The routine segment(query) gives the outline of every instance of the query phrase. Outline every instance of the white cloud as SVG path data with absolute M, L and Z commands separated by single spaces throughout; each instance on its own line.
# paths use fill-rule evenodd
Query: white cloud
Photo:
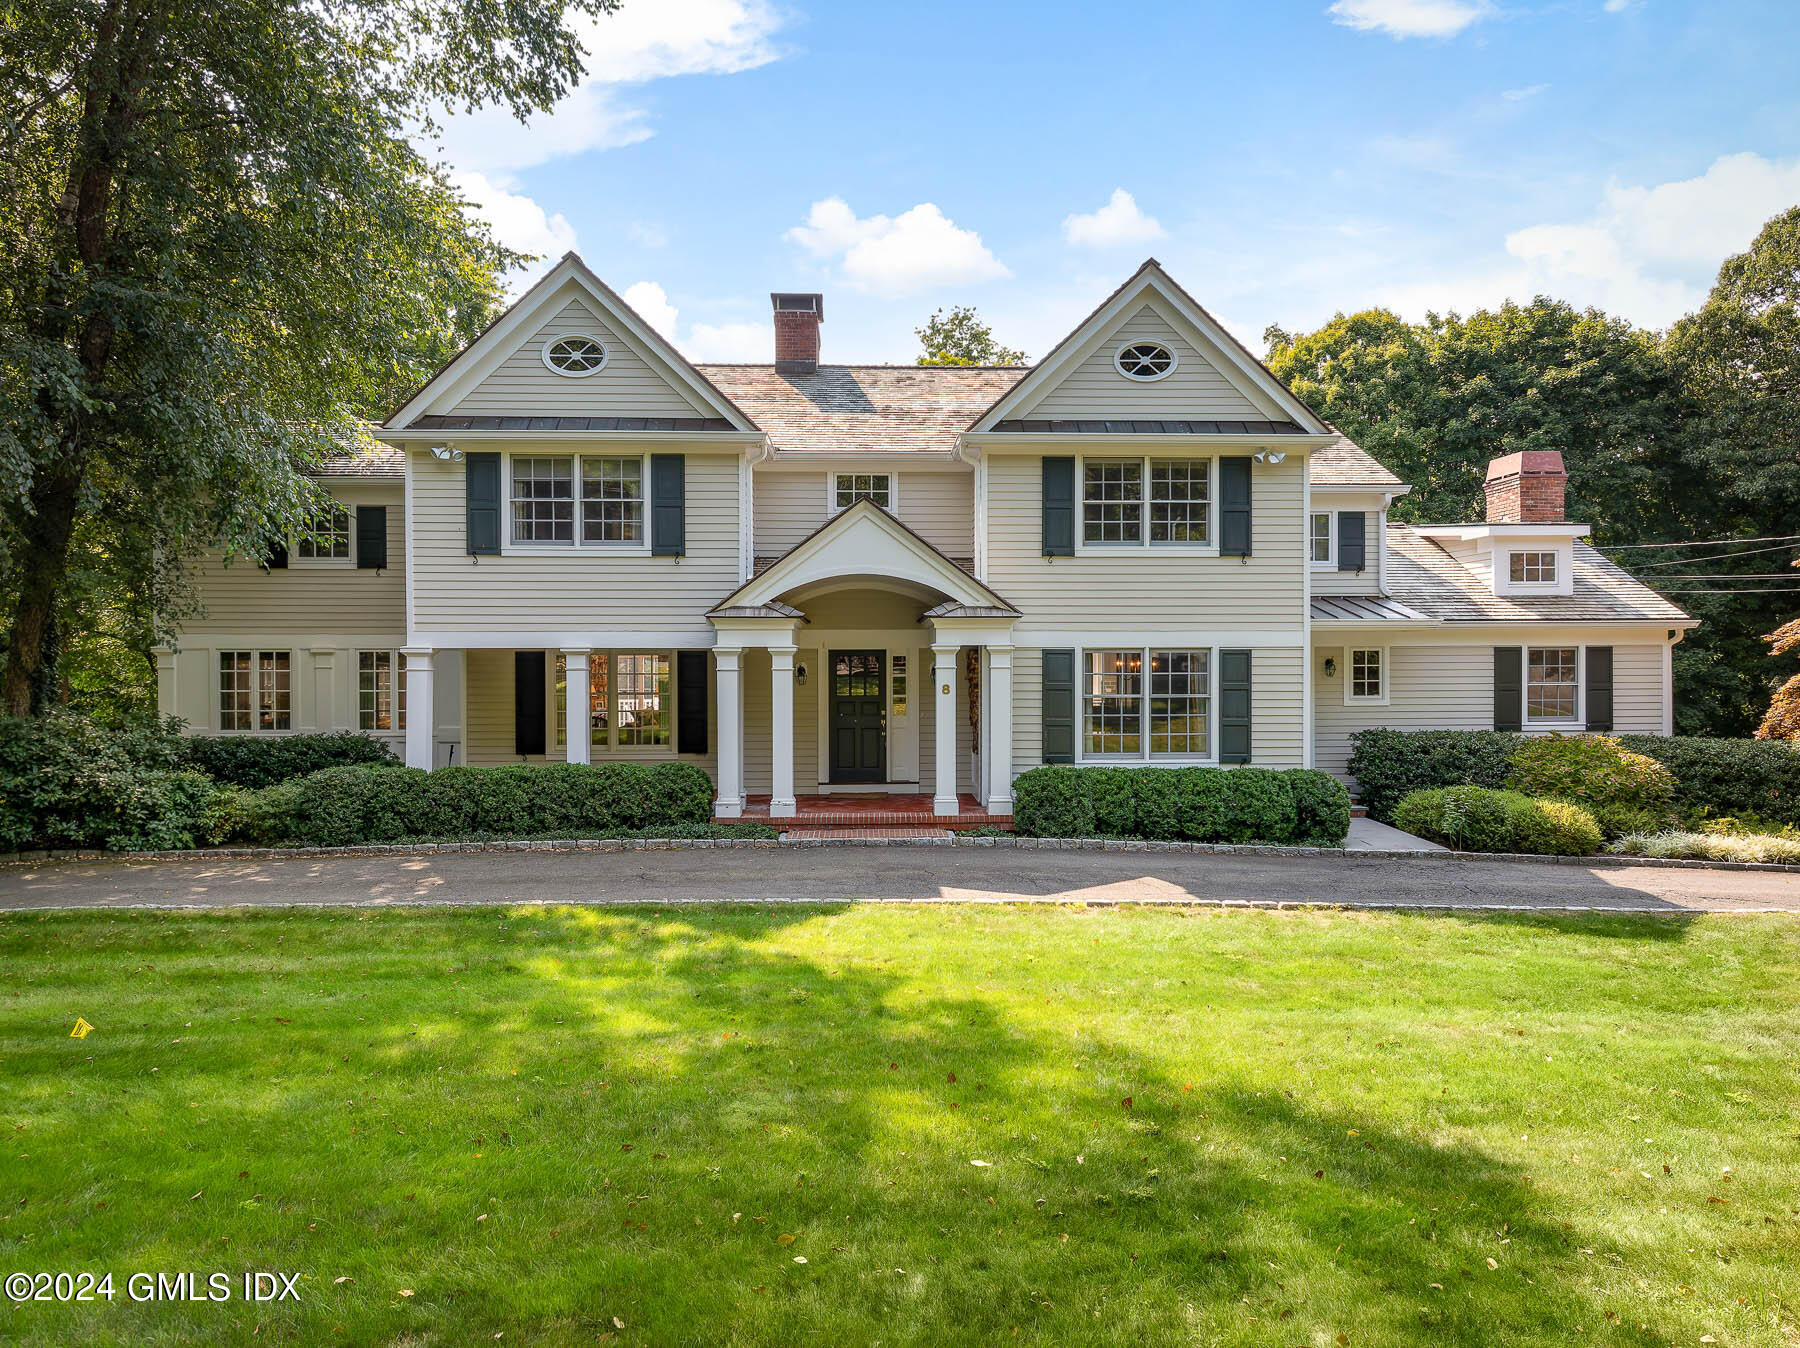
M 466 209 L 489 224 L 497 240 L 511 249 L 538 256 L 541 260 L 510 277 L 510 289 L 517 295 L 566 252 L 577 248 L 576 230 L 561 213 L 550 214 L 528 196 L 508 191 L 477 172 L 461 172 L 450 175 L 452 184 L 468 203 Z
M 741 322 L 716 325 L 696 323 L 691 326 L 687 340 L 683 345 L 683 353 L 695 362 L 743 363 L 766 362 L 772 359 L 773 339 L 771 325 Z
M 1101 248 L 1143 244 L 1165 237 L 1166 232 L 1156 219 L 1143 213 L 1130 192 L 1117 187 L 1106 204 L 1091 214 L 1071 214 L 1064 219 L 1062 227 L 1065 239 L 1071 244 Z
M 844 278 L 855 288 L 895 297 L 934 286 L 1008 278 L 1012 274 L 988 249 L 976 232 L 959 227 L 931 203 L 921 203 L 893 218 L 879 214 L 860 220 L 846 202 L 835 197 L 813 203 L 806 224 L 789 229 L 784 236 L 822 260 L 839 262 Z
M 1518 102 L 1530 99 L 1546 91 L 1550 86 L 1546 82 L 1503 91 L 1501 96 L 1505 101 Z
M 1633 0 L 1605 0 L 1604 9 L 1606 13 L 1619 13 L 1625 11 L 1631 4 Z
M 1417 37 L 1451 37 L 1494 12 L 1487 0 L 1336 0 L 1328 10 L 1336 23 L 1363 31 L 1381 32 L 1398 39 Z
M 668 340 L 674 340 L 678 310 L 668 299 L 662 286 L 654 282 L 642 281 L 632 285 L 623 292 L 623 299 L 648 324 Z
M 660 249 L 668 245 L 667 233 L 659 226 L 650 222 L 632 222 L 627 228 L 627 235 L 635 243 L 644 248 Z

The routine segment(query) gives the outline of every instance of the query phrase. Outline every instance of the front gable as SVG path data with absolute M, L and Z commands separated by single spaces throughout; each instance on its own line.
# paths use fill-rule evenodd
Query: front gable
M 1291 423 L 1307 435 L 1328 434 L 1328 428 L 1177 285 L 1152 258 L 971 427 L 976 432 L 992 430 L 1001 423 L 1129 420 Z M 1161 378 L 1140 382 L 1121 373 L 1116 362 L 1121 349 L 1140 342 L 1157 342 L 1175 356 L 1173 368 Z
M 562 417 L 699 419 L 727 423 L 732 430 L 754 430 L 753 423 L 571 253 L 410 400 L 388 423 L 388 429 L 401 430 L 428 417 Z M 546 348 L 560 337 L 591 337 L 605 349 L 605 363 L 593 373 L 575 376 L 553 370 L 545 359 Z

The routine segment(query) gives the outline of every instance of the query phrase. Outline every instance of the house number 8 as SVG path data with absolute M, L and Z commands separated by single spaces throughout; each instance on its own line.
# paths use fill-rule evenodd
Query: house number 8
M 951 691 L 949 683 L 946 683 L 942 685 L 940 690 L 942 695 L 948 695 Z

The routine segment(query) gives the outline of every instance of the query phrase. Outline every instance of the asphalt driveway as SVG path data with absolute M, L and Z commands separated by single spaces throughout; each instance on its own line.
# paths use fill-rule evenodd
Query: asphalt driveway
M 1601 908 L 1664 911 L 1800 910 L 1800 873 L 1652 867 L 1537 864 L 1449 858 L 1274 857 L 1229 854 L 1133 853 L 996 848 L 846 848 L 799 850 L 706 849 L 638 852 L 503 852 L 124 863 L 57 862 L 0 867 L 0 910 L 57 907 L 583 903 L 750 901 L 960 901 L 1322 903 L 1375 907 Z

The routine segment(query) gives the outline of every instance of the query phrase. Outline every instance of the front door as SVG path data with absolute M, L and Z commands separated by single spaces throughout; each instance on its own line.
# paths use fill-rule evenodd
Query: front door
M 885 652 L 881 651 L 835 651 L 831 652 L 830 719 L 830 779 L 832 783 L 883 782 L 887 777 L 886 746 Z

